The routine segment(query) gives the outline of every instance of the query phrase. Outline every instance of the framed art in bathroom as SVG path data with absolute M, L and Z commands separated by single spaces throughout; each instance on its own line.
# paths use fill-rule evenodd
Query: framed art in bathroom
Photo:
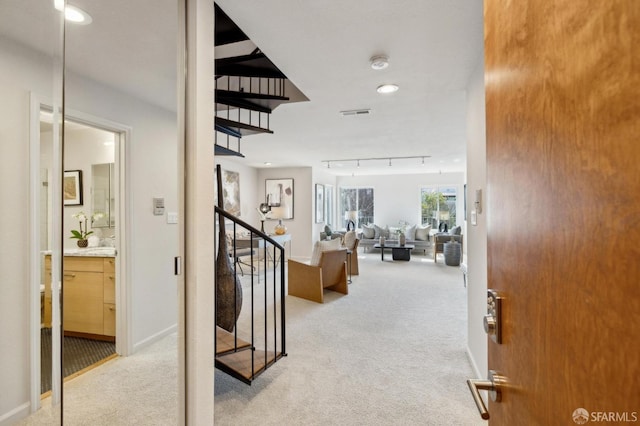
M 83 199 L 82 195 L 83 191 L 82 184 L 82 170 L 70 170 L 64 172 L 63 190 L 64 202 L 64 206 L 78 206 L 83 204 Z

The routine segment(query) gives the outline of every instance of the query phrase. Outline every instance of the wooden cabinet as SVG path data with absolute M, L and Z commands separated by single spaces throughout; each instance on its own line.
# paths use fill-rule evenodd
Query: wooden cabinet
M 64 261 L 63 286 L 63 327 L 66 334 L 84 334 L 105 336 L 115 338 L 115 318 L 116 314 L 115 293 L 115 257 L 65 256 Z M 50 328 L 51 324 L 51 257 L 46 255 L 45 262 L 46 279 L 45 288 L 44 324 Z

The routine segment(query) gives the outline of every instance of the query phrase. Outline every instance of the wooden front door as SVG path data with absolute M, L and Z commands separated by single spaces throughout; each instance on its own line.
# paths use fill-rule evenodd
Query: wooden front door
M 487 145 L 488 285 L 504 297 L 502 345 L 489 341 L 489 368 L 507 377 L 501 402 L 489 402 L 490 425 L 569 425 L 583 422 L 640 423 L 640 0 L 601 1 L 575 0 L 485 0 L 485 64 Z

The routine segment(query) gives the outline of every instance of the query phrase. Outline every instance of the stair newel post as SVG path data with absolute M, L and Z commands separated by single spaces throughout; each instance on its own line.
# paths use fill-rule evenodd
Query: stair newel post
M 281 312 L 281 325 L 280 323 L 281 331 L 281 345 L 282 347 L 281 352 L 283 356 L 286 356 L 286 349 L 285 344 L 286 340 L 285 313 L 285 267 L 284 263 L 285 257 L 286 252 L 284 248 L 281 251 L 282 260 L 280 266 L 281 279 L 280 280 L 280 290 Z

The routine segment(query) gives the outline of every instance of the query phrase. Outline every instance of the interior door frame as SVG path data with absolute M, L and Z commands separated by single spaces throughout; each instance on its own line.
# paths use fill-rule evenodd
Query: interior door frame
M 117 255 L 116 271 L 116 352 L 123 357 L 131 354 L 133 347 L 132 339 L 131 308 L 130 270 L 128 258 L 130 242 L 127 237 L 130 233 L 130 207 L 131 193 L 127 175 L 130 144 L 132 128 L 128 126 L 78 111 L 66 109 L 64 118 L 93 127 L 115 133 L 114 154 L 115 161 L 114 170 L 115 184 L 118 189 L 115 209 L 116 223 L 120 224 L 115 230 Z M 40 108 L 51 108 L 53 103 L 47 99 L 31 92 L 30 97 L 30 188 L 30 241 L 32 249 L 30 251 L 30 314 L 30 405 L 32 414 L 40 408 L 41 385 L 40 364 L 40 292 L 42 260 L 38 241 L 39 237 L 40 187 Z M 59 354 L 53 354 L 54 362 L 59 362 Z M 64 383 L 64 377 L 60 378 Z

